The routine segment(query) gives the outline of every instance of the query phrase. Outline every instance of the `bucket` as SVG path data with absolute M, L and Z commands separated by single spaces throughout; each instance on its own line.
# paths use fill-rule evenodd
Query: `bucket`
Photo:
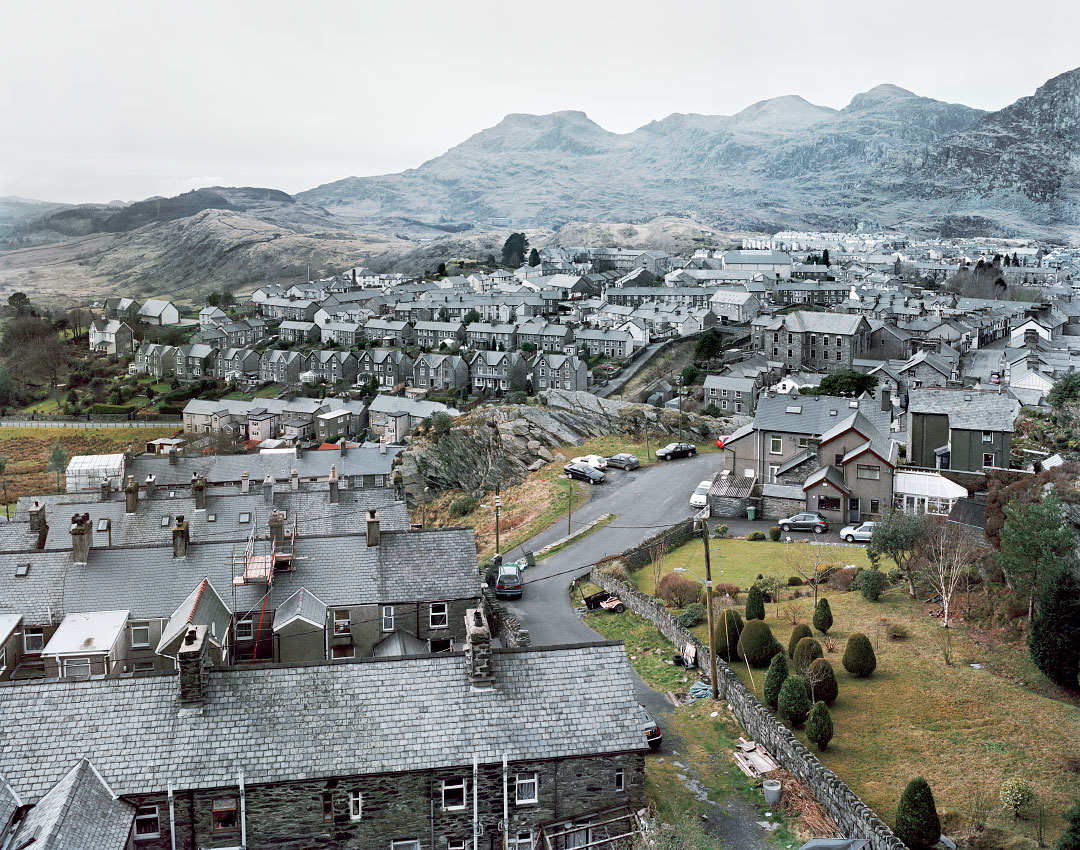
M 770 805 L 775 805 L 780 802 L 781 794 L 781 783 L 777 780 L 763 780 L 762 787 L 766 803 Z

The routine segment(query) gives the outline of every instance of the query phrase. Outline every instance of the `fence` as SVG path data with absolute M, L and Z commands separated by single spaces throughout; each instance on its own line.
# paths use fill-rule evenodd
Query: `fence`
M 179 430 L 183 428 L 183 420 L 172 418 L 156 418 L 149 416 L 132 419 L 122 415 L 100 415 L 88 420 L 85 416 L 51 416 L 47 418 L 0 418 L 1 427 L 61 428 L 101 429 L 106 428 L 155 428 Z

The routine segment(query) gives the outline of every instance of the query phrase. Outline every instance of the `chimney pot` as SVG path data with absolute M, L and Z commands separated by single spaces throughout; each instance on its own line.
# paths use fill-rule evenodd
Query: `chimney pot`
M 138 488 L 133 475 L 129 475 L 125 489 L 125 513 L 135 513 L 138 499 Z
M 145 482 L 146 495 L 148 499 L 152 498 L 155 492 L 156 476 L 152 473 L 147 475 Z
M 241 475 L 240 488 L 242 494 L 246 494 L 249 492 L 250 482 L 250 476 L 248 472 L 244 471 Z
M 366 540 L 368 547 L 379 546 L 381 537 L 380 522 L 377 510 L 371 508 L 367 513 L 367 519 Z
M 262 487 L 263 487 L 263 492 L 264 502 L 268 505 L 272 505 L 273 501 L 276 482 L 274 476 L 268 474 L 264 479 Z
M 284 513 L 278 510 L 273 510 L 270 514 L 268 522 L 270 537 L 272 544 L 280 546 L 284 541 Z
M 45 505 L 36 500 L 29 510 L 30 530 L 35 532 L 39 530 L 39 526 L 45 520 Z
M 189 525 L 183 515 L 178 515 L 172 531 L 173 558 L 186 558 L 188 547 L 190 540 L 190 532 Z
M 110 500 L 112 487 L 111 484 L 111 480 L 109 477 L 105 477 L 102 481 L 100 488 L 101 494 L 101 501 L 105 502 Z
M 195 505 L 195 511 L 206 510 L 206 482 L 205 478 L 199 475 L 193 475 L 192 484 L 192 489 Z
M 72 537 L 73 559 L 75 563 L 87 563 L 88 555 L 92 541 L 92 525 L 88 513 L 72 515 L 70 533 Z

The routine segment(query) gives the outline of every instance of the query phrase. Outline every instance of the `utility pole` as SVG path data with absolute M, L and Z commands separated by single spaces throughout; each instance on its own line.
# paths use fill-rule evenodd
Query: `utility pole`
M 647 460 L 651 460 L 651 455 L 649 445 L 648 420 L 646 416 L 645 423 L 645 440 L 646 444 Z
M 682 378 L 681 376 L 676 376 L 676 384 L 678 388 L 679 398 L 679 442 L 683 442 L 683 401 Z
M 569 476 L 567 480 L 568 488 L 568 502 L 567 525 L 567 535 L 569 536 L 571 532 L 572 498 L 573 480 Z
M 704 546 L 705 573 L 706 579 L 707 621 L 709 633 L 710 673 L 712 696 L 714 700 L 718 700 L 718 690 L 717 667 L 714 632 L 713 596 L 712 589 L 709 538 L 707 520 L 702 518 L 702 538 Z M 727 624 L 727 619 L 725 615 L 725 628 Z
M 499 486 L 496 482 L 495 491 L 495 523 L 496 539 L 495 543 L 496 547 L 496 554 L 499 554 L 500 544 L 500 519 L 501 499 Z

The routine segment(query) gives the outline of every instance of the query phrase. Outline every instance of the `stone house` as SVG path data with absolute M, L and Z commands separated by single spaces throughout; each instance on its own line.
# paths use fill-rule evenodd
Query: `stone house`
M 312 321 L 319 307 L 319 303 L 311 299 L 305 298 L 296 299 L 280 296 L 275 296 L 266 298 L 257 304 L 260 315 L 268 319 L 277 319 L 299 321 Z
M 412 345 L 415 336 L 412 325 L 408 322 L 388 319 L 374 318 L 367 321 L 364 327 L 364 337 L 369 341 L 382 347 L 401 347 Z
M 357 321 L 332 318 L 319 327 L 319 339 L 324 344 L 335 344 L 350 348 L 362 346 L 367 339 L 363 324 Z
M 289 344 L 314 342 L 320 340 L 320 328 L 315 322 L 307 321 L 295 321 L 287 320 L 281 322 L 278 328 L 278 333 L 281 341 Z
M 735 414 L 754 415 L 756 408 L 757 396 L 762 386 L 760 374 L 756 378 L 742 377 L 734 375 L 707 375 L 704 382 L 704 402 L 706 406 L 715 405 L 725 415 Z
M 474 391 L 478 394 L 486 392 L 495 396 L 500 396 L 510 392 L 525 391 L 528 374 L 528 363 L 519 351 L 497 351 L 483 350 L 477 352 L 470 362 L 470 370 Z
M 289 384 L 297 382 L 304 363 L 304 358 L 302 354 L 296 351 L 270 349 L 261 354 L 259 371 L 261 381 L 283 384 Z
M 144 342 L 136 352 L 135 358 L 136 368 L 139 374 L 148 374 L 160 379 L 168 377 L 175 373 L 176 359 L 176 347 L 160 344 Z
M 461 356 L 432 353 L 425 353 L 417 358 L 413 367 L 412 386 L 416 389 L 457 392 L 470 386 L 470 376 L 468 363 Z
M 132 324 L 138 322 L 141 305 L 133 299 L 124 297 L 111 297 L 105 299 L 103 306 L 104 317 L 108 319 L 118 319 Z
M 260 371 L 261 357 L 255 350 L 248 348 L 226 348 L 217 352 L 214 373 L 216 377 L 226 380 L 235 379 L 242 379 L 249 375 L 258 375 Z
M 761 313 L 761 305 L 757 296 L 743 289 L 731 288 L 722 288 L 716 290 L 709 299 L 709 305 L 721 324 L 727 325 L 747 323 Z
M 580 357 L 553 352 L 537 353 L 530 365 L 533 392 L 538 394 L 553 389 L 584 391 L 588 389 L 589 369 Z
M 517 329 L 517 343 L 519 347 L 523 346 L 528 343 L 534 346 L 534 350 L 538 352 L 555 352 L 562 353 L 568 346 L 573 344 L 574 336 L 572 329 L 565 325 L 552 323 L 540 318 L 533 318 L 518 324 Z
M 199 325 L 201 329 L 208 329 L 219 325 L 227 321 L 229 317 L 227 313 L 219 307 L 208 305 L 199 311 L 198 318 Z
M 426 419 L 436 413 L 444 413 L 452 417 L 460 415 L 460 411 L 440 403 L 426 400 L 380 394 L 373 399 L 368 408 L 369 427 L 373 436 L 385 442 L 397 444 L 403 442 L 405 437 Z
M 315 373 L 319 379 L 332 384 L 341 381 L 355 382 L 358 372 L 358 358 L 354 352 L 337 350 L 315 350 L 310 353 L 306 359 L 306 370 Z
M 175 348 L 175 375 L 178 380 L 190 382 L 213 376 L 216 363 L 217 351 L 214 347 L 201 343 L 194 343 L 179 346 Z
M 358 353 L 356 384 L 361 385 L 368 384 L 373 376 L 381 388 L 391 388 L 407 382 L 411 379 L 413 370 L 413 360 L 402 351 L 395 349 L 372 348 Z
M 134 333 L 131 327 L 124 321 L 116 319 L 96 320 L 91 322 L 88 331 L 90 351 L 106 354 L 112 356 L 122 356 L 133 353 L 134 347 Z
M 629 332 L 616 330 L 600 330 L 578 329 L 575 332 L 575 343 L 578 353 L 593 356 L 598 355 L 617 360 L 631 359 L 639 345 Z
M 828 373 L 840 368 L 852 368 L 854 359 L 866 357 L 869 348 L 870 326 L 867 319 L 862 315 L 796 311 L 755 327 L 754 342 L 758 350 L 765 351 L 772 359 L 782 361 L 789 370 L 804 369 Z
M 349 437 L 363 434 L 367 430 L 368 418 L 366 406 L 362 401 L 346 401 L 343 407 L 316 413 L 314 418 L 316 436 L 321 443 L 334 442 L 344 437 Z
M 1020 403 L 1014 398 L 1001 392 L 967 389 L 920 388 L 909 390 L 907 412 L 908 464 L 918 467 L 982 473 L 987 468 L 1010 466 L 1012 437 L 1015 423 L 1020 411 Z
M 917 341 L 910 333 L 896 326 L 893 322 L 877 319 L 868 320 L 871 329 L 868 347 L 864 355 L 865 357 L 880 360 L 908 359 L 917 351 Z
M 452 342 L 465 342 L 465 326 L 459 322 L 443 321 L 417 321 L 414 326 L 415 344 L 420 347 L 435 351 L 445 341 L 448 345 Z
M 494 350 L 513 351 L 518 347 L 517 327 L 512 324 L 481 322 L 473 322 L 466 327 L 466 341 L 470 347 L 479 350 Z

